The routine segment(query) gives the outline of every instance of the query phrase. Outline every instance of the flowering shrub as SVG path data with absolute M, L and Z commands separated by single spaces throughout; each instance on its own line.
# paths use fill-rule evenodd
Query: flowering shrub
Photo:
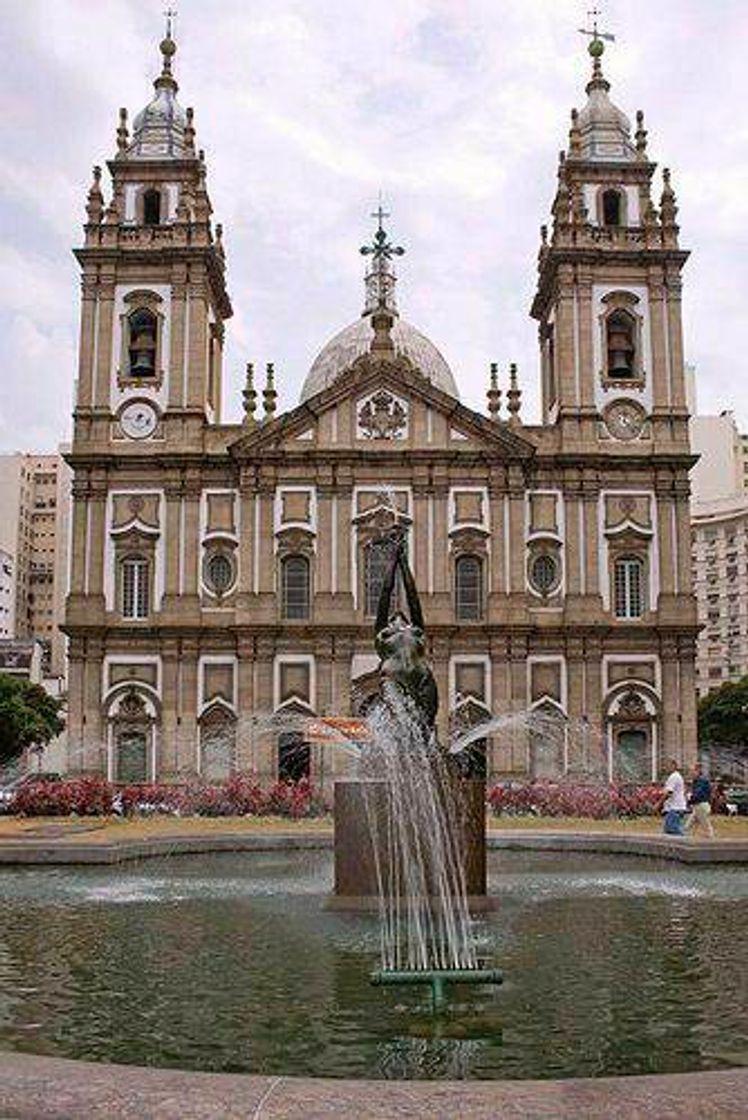
M 657 786 L 588 785 L 583 783 L 534 781 L 522 784 L 509 783 L 496 785 L 488 794 L 488 803 L 495 815 L 533 815 L 541 817 L 573 817 L 599 819 L 614 817 L 651 815 L 657 811 L 661 795 L 661 788 Z
M 56 782 L 45 781 L 24 783 L 17 791 L 11 804 L 11 810 L 14 814 L 26 816 L 61 816 L 73 814 L 84 816 L 105 815 L 111 813 L 114 790 L 110 783 L 99 777 L 85 777 L 78 779 Z
M 296 819 L 318 816 L 329 810 L 321 793 L 316 791 L 308 779 L 292 782 L 279 782 L 264 790 L 254 778 L 237 773 L 221 784 L 192 784 L 188 785 L 145 783 L 117 787 L 101 778 L 91 777 L 53 782 L 34 782 L 23 785 L 14 796 L 10 809 L 13 814 L 27 816 L 106 815 L 116 811 L 126 815 L 135 814 L 160 813 L 185 816 L 194 815 L 215 817 L 228 816 L 279 816 Z

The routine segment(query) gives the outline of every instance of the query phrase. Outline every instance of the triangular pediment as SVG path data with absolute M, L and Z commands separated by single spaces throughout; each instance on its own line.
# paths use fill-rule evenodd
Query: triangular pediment
M 505 459 L 527 460 L 535 454 L 535 446 L 522 430 L 503 422 L 495 422 L 470 409 L 426 379 L 405 356 L 375 357 L 368 354 L 361 356 L 335 383 L 286 413 L 246 431 L 230 448 L 231 455 L 239 459 L 269 452 L 310 452 L 314 450 L 342 451 L 353 447 L 381 452 L 414 450 L 491 451 Z

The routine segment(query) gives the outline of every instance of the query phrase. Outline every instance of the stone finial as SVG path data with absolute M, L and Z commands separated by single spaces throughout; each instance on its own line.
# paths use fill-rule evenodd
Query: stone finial
M 510 363 L 510 381 L 509 388 L 507 392 L 507 406 L 509 414 L 509 423 L 516 425 L 521 423 L 519 415 L 521 407 L 521 400 L 522 392 L 518 385 L 517 368 L 516 363 Z
M 660 201 L 660 210 L 663 225 L 674 225 L 678 210 L 676 203 L 676 197 L 671 184 L 671 174 L 669 168 L 663 168 L 663 188 Z
M 569 155 L 572 157 L 579 157 L 582 153 L 581 134 L 579 129 L 578 120 L 578 110 L 575 108 L 571 110 L 571 126 L 569 132 Z
M 195 139 L 194 116 L 194 110 L 191 106 L 186 109 L 186 122 L 184 130 L 184 140 L 185 146 L 193 156 L 195 153 Z
M 490 416 L 493 421 L 499 421 L 501 391 L 498 386 L 498 363 L 492 362 L 490 366 L 490 379 L 489 388 L 487 392 L 488 406 L 488 411 Z
M 255 415 L 257 403 L 257 393 L 254 384 L 254 363 L 248 362 L 246 366 L 246 373 L 245 384 L 242 393 L 244 412 L 243 424 L 250 428 L 256 424 L 256 419 Z
M 97 225 L 101 223 L 104 208 L 103 197 L 100 184 L 102 171 L 99 165 L 93 167 L 93 181 L 88 193 L 87 198 L 86 212 L 88 224 Z
M 263 392 L 264 418 L 267 420 L 272 419 L 276 409 L 277 395 L 274 379 L 274 363 L 267 363 L 266 370 L 266 383 Z
M 215 230 L 215 246 L 216 252 L 222 262 L 225 262 L 225 252 L 223 244 L 223 227 L 222 223 L 216 223 Z
M 127 150 L 129 138 L 128 125 L 127 127 L 128 111 L 124 106 L 119 109 L 119 121 L 116 134 L 117 138 L 117 142 L 118 156 L 124 156 Z
M 647 131 L 644 127 L 644 114 L 642 110 L 636 111 L 636 120 L 637 126 L 635 134 L 635 138 L 636 148 L 641 158 L 644 158 L 647 150 Z

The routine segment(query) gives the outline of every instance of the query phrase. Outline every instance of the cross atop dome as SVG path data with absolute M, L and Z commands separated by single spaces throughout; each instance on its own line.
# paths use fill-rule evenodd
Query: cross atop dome
M 384 219 L 389 218 L 391 214 L 384 210 L 381 199 L 378 208 L 371 216 L 377 219 L 377 226 L 371 244 L 362 246 L 359 251 L 364 257 L 371 257 L 371 265 L 365 277 L 366 299 L 364 315 L 380 309 L 385 309 L 397 315 L 394 291 L 396 280 L 396 276 L 391 264 L 393 258 L 404 255 L 405 249 L 401 246 L 392 244 L 383 225 Z

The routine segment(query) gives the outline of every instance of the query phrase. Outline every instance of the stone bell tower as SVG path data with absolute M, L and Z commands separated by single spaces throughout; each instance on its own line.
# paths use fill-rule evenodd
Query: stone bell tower
M 627 116 L 609 100 L 610 85 L 602 71 L 603 42 L 595 29 L 591 39 L 592 76 L 586 87 L 587 103 L 580 111 L 572 110 L 568 148 L 559 154 L 558 178 L 550 230 L 542 226 L 538 286 L 531 313 L 540 323 L 543 422 L 559 426 L 565 447 L 601 441 L 610 446 L 652 438 L 656 445 L 688 442 L 681 317 L 681 271 L 688 255 L 678 244 L 677 208 L 668 170 L 664 170 L 659 212 L 652 201 L 652 183 L 656 165 L 648 159 L 643 113 L 638 111 L 633 138 Z
M 152 100 L 134 119 L 132 133 L 128 130 L 126 109 L 120 109 L 116 156 L 107 163 L 112 179 L 111 201 L 105 205 L 98 166 L 88 196 L 84 247 L 75 252 L 83 272 L 79 375 L 75 415 L 74 452 L 83 445 L 128 451 L 148 440 L 159 444 L 195 439 L 205 423 L 217 422 L 220 416 L 223 322 L 232 312 L 225 286 L 221 226 L 212 227 L 204 154 L 196 149 L 192 109 L 183 110 L 177 100 L 178 86 L 171 69 L 176 47 L 169 27 L 160 47 L 163 63 Z

